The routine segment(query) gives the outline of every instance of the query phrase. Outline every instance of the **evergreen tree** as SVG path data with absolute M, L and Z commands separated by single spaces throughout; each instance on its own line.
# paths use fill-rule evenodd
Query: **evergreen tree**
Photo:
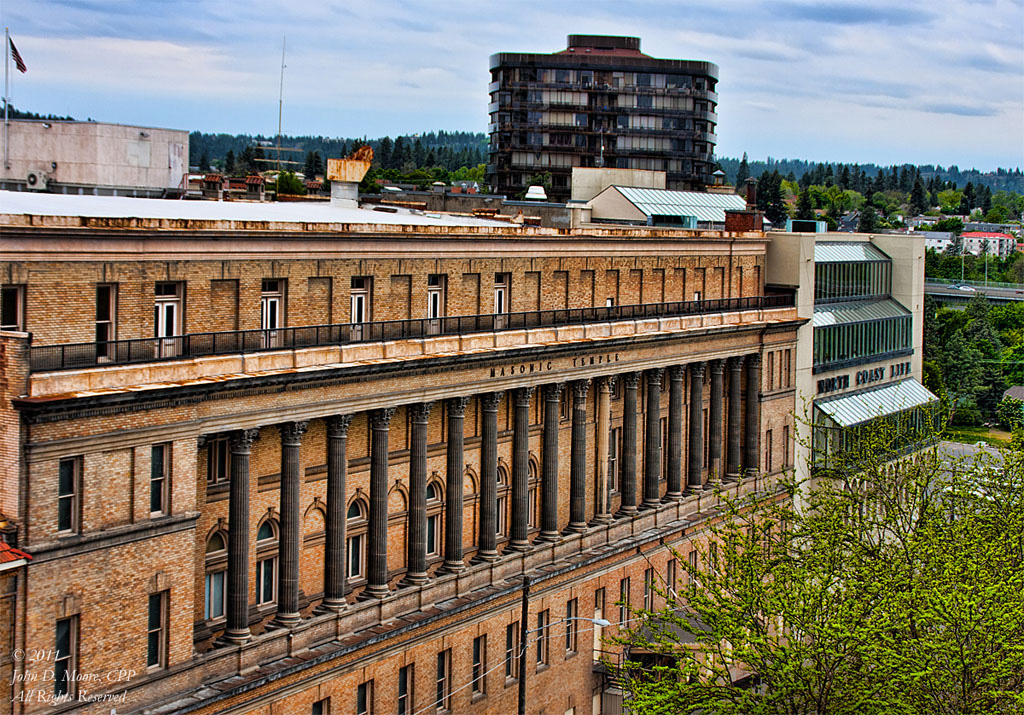
M 783 196 L 782 187 L 782 177 L 776 169 L 769 177 L 766 184 L 768 194 L 765 211 L 765 216 L 772 223 L 773 227 L 778 228 L 784 226 L 788 214 Z
M 928 207 L 923 182 L 918 178 L 914 183 L 911 192 L 910 201 L 911 207 L 915 214 L 919 215 L 924 213 Z
M 423 145 L 420 138 L 417 138 L 414 144 L 412 152 L 412 160 L 416 168 L 419 168 L 425 165 L 425 153 Z
M 381 168 L 388 169 L 394 168 L 393 163 L 393 145 L 390 136 L 385 136 L 379 143 L 375 157 L 376 162 Z
M 199 159 L 198 167 L 200 172 L 205 172 L 209 170 L 210 166 L 210 159 L 208 153 L 204 150 Z
M 225 155 L 224 166 L 224 171 L 226 175 L 233 175 L 235 168 L 235 154 L 230 148 Z
M 745 188 L 744 187 L 746 180 L 750 175 L 747 153 L 744 152 L 738 167 L 735 184 L 737 193 L 745 193 Z
M 805 189 L 800 192 L 798 200 L 796 215 L 796 219 L 801 220 L 814 220 L 815 216 L 809 189 Z

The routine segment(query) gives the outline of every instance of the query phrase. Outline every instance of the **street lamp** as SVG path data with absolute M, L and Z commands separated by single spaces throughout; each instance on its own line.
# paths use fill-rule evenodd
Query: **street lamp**
M 565 618 L 538 628 L 532 629 L 527 628 L 529 612 L 529 589 L 531 582 L 530 576 L 524 576 L 523 584 L 520 635 L 518 698 L 518 715 L 526 715 L 526 698 L 527 692 L 526 688 L 527 658 L 527 636 L 531 633 L 548 628 L 555 625 L 573 620 L 581 620 L 590 622 L 599 627 L 607 627 L 612 625 L 610 621 L 602 618 L 572 617 Z

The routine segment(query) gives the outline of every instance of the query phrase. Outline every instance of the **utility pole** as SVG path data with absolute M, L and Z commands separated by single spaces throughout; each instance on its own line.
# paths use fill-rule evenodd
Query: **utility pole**
M 527 645 L 529 602 L 529 592 L 531 581 L 529 575 L 524 575 L 523 581 L 520 629 L 519 676 L 518 689 L 518 715 L 526 715 L 526 698 L 527 688 L 526 684 L 527 662 Z
M 281 150 L 282 128 L 283 102 L 283 81 L 285 66 L 285 57 L 286 37 L 282 38 L 282 55 L 280 79 L 279 98 L 279 119 L 277 137 L 277 167 L 279 174 L 281 170 Z

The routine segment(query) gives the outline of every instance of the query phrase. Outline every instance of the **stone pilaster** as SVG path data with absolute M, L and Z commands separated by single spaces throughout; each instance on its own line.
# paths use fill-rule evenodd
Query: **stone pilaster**
M 289 422 L 279 425 L 281 445 L 280 498 L 280 527 L 277 612 L 274 623 L 289 627 L 299 624 L 299 564 L 301 533 L 300 489 L 302 477 L 300 455 L 301 439 L 308 426 L 308 422 Z
M 528 492 L 529 470 L 529 412 L 531 399 L 534 391 L 533 387 L 517 388 L 513 394 L 514 413 L 512 469 L 512 514 L 508 549 L 524 552 L 532 547 L 528 539 L 528 519 L 529 499 Z
M 666 498 L 670 500 L 678 500 L 682 494 L 682 437 L 683 415 L 683 384 L 685 369 L 682 365 L 668 368 L 669 390 L 667 480 L 667 489 Z
M 729 387 L 727 429 L 727 448 L 726 475 L 728 479 L 733 480 L 739 478 L 741 467 L 741 444 L 743 417 L 742 412 L 742 402 L 741 381 L 743 362 L 743 357 L 733 357 L 728 360 L 729 370 Z
M 609 474 L 608 470 L 610 429 L 610 400 L 615 380 L 615 376 L 608 376 L 600 379 L 598 390 L 596 427 L 595 490 L 595 523 L 606 523 L 612 520 L 609 505 Z
M 623 405 L 622 446 L 620 458 L 620 478 L 619 482 L 621 499 L 618 516 L 631 516 L 637 513 L 636 473 L 637 403 L 637 389 L 639 382 L 639 373 L 631 372 L 622 376 L 623 384 Z
M 701 362 L 689 365 L 690 376 L 688 462 L 688 475 L 687 490 L 691 492 L 702 487 L 702 474 L 704 451 L 703 422 L 703 384 L 705 363 Z
M 558 523 L 559 431 L 561 396 L 564 385 L 560 383 L 544 386 L 544 416 L 541 479 L 541 531 L 537 538 L 544 541 L 556 541 L 560 538 Z
M 586 401 L 590 380 L 580 380 L 572 383 L 572 418 L 570 472 L 570 516 L 567 530 L 573 532 L 581 532 L 586 530 L 586 469 L 587 465 L 586 442 Z
M 496 392 L 483 395 L 479 399 L 482 416 L 480 495 L 480 510 L 478 544 L 475 560 L 482 561 L 495 561 L 499 556 L 496 547 L 497 514 L 497 415 L 503 393 Z
M 760 410 L 761 356 L 757 353 L 747 356 L 746 365 L 746 402 L 743 471 L 749 474 L 754 474 L 759 471 L 760 437 Z
M 429 416 L 435 402 L 426 402 L 409 406 L 410 414 L 410 446 L 409 517 L 407 543 L 407 570 L 402 584 L 411 585 L 427 581 L 426 539 L 427 444 Z
M 722 481 L 722 425 L 724 360 L 711 360 L 710 365 L 711 378 L 708 423 L 708 466 L 711 479 L 718 483 Z
M 660 504 L 661 450 L 661 433 L 660 418 L 661 386 L 664 370 L 660 369 L 647 370 L 647 398 L 645 424 L 645 446 L 644 461 L 643 508 L 657 508 Z
M 388 595 L 387 535 L 388 529 L 388 485 L 389 423 L 395 412 L 394 407 L 371 410 L 370 415 L 371 446 L 369 524 L 368 537 L 368 581 L 360 597 L 363 599 L 382 598 Z
M 464 416 L 469 397 L 457 397 L 446 400 L 448 431 L 446 477 L 445 524 L 445 559 L 442 569 L 450 574 L 464 570 L 462 532 L 463 523 L 464 443 Z
M 225 641 L 232 643 L 244 643 L 251 638 L 248 622 L 249 582 L 249 543 L 250 535 L 249 512 L 250 472 L 251 446 L 258 436 L 259 429 L 244 429 L 230 434 L 231 463 L 231 479 L 229 496 L 227 614 Z
M 345 556 L 347 512 L 346 500 L 347 450 L 347 432 L 352 419 L 352 415 L 337 415 L 326 420 L 327 445 L 327 500 L 325 558 L 325 592 L 322 607 L 333 610 L 340 610 L 346 605 L 345 588 L 346 560 Z

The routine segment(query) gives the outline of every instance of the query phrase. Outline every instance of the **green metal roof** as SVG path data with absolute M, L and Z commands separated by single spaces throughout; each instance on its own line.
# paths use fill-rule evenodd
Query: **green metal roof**
M 735 194 L 725 194 L 677 191 L 616 186 L 617 190 L 647 216 L 695 216 L 698 222 L 725 223 L 725 210 L 743 210 L 747 207 L 745 198 Z
M 857 262 L 866 262 L 891 261 L 890 257 L 869 242 L 855 242 L 851 241 L 833 242 L 816 242 L 814 249 L 814 259 L 816 263 Z
M 850 427 L 865 423 L 879 417 L 926 405 L 939 399 L 913 377 L 896 383 L 889 384 L 854 394 L 845 395 L 825 400 L 815 400 L 815 406 L 827 415 L 841 427 Z
M 873 301 L 854 301 L 839 303 L 831 303 L 814 307 L 812 323 L 815 328 L 836 325 L 909 316 L 910 312 L 895 300 L 891 298 Z

